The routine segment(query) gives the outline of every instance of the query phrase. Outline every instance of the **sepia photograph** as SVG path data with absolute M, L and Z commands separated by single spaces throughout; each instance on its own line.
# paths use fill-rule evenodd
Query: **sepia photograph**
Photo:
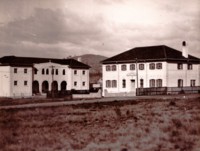
M 200 0 L 194 0 L 95 0 L 0 0 L 0 150 L 5 151 L 200 151 Z

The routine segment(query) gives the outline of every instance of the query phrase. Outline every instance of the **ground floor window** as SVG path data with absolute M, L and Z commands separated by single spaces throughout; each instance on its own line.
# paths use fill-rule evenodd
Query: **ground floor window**
M 111 87 L 111 81 L 110 80 L 106 80 L 106 87 L 109 88 Z
M 124 78 L 122 81 L 122 88 L 126 88 L 126 80 Z
M 182 79 L 178 79 L 178 87 L 183 87 L 183 80 Z
M 140 79 L 140 88 L 143 88 L 144 86 L 144 80 L 142 79 Z
M 112 80 L 112 87 L 115 88 L 117 87 L 117 81 L 116 80 Z
M 157 79 L 156 81 L 157 87 L 162 87 L 162 79 Z
M 155 87 L 155 80 L 154 79 L 150 79 L 150 87 Z
M 24 81 L 24 86 L 27 86 L 28 84 L 28 82 L 26 81 Z
M 190 82 L 190 86 L 193 87 L 195 86 L 195 80 L 191 80 Z
M 14 81 L 14 86 L 17 86 L 17 81 Z
M 106 87 L 108 88 L 112 88 L 110 87 L 115 88 L 117 87 L 117 80 L 106 80 Z

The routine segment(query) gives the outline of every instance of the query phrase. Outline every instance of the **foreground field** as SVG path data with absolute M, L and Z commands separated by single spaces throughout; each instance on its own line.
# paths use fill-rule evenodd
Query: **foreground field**
M 45 150 L 52 151 L 61 150 L 100 151 L 133 151 L 188 151 L 200 151 L 200 98 L 195 99 L 169 100 L 151 100 L 129 101 L 99 103 L 74 105 L 57 107 L 21 109 L 0 110 L 0 148 L 4 151 L 41 151 Z

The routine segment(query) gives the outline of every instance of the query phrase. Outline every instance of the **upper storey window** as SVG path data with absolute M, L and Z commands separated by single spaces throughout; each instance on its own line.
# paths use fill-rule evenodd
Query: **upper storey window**
M 188 70 L 192 70 L 193 68 L 192 64 L 188 64 L 187 66 Z
M 45 72 L 45 69 L 42 69 L 42 73 L 44 76 Z
M 27 73 L 27 69 L 25 67 L 24 71 L 25 75 Z
M 144 70 L 144 64 L 139 64 L 139 70 Z
M 157 69 L 162 69 L 162 63 L 157 63 L 156 66 Z
M 116 71 L 116 65 L 112 65 L 112 71 Z
M 63 75 L 65 75 L 65 69 L 63 69 Z
M 17 73 L 17 68 L 14 68 L 14 73 Z
M 155 63 L 150 63 L 149 65 L 149 69 L 152 70 L 156 69 L 155 68 Z
M 182 63 L 178 63 L 177 65 L 177 69 L 180 70 L 184 69 L 183 68 L 183 64 Z
M 121 69 L 122 71 L 126 71 L 126 65 L 121 65 Z
M 34 74 L 37 74 L 38 70 L 35 68 L 34 70 Z
M 110 71 L 111 69 L 109 65 L 106 66 L 106 71 Z
M 130 64 L 130 70 L 135 70 L 135 64 Z
M 46 75 L 49 75 L 49 69 L 46 69 Z

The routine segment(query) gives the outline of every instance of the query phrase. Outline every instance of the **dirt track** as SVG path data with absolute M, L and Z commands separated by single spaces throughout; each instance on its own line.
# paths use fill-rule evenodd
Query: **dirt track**
M 185 100 L 193 98 L 200 98 L 200 94 L 194 94 L 192 95 L 167 95 L 161 96 L 163 95 L 155 96 L 144 96 L 126 97 L 112 97 L 108 98 L 92 99 L 88 99 L 67 101 L 62 101 L 62 99 L 56 100 L 51 100 L 49 99 L 44 101 L 46 102 L 44 102 L 32 99 L 25 99 L 21 101 L 20 99 L 14 100 L 8 99 L 10 100 L 0 100 L 0 109 L 5 109 L 24 108 L 30 108 L 41 107 L 58 106 L 71 105 L 76 104 L 91 103 L 110 102 L 116 101 L 129 100 L 129 101 L 134 100 L 141 101 L 139 100 L 163 99 L 161 100 L 174 99 L 181 99 Z M 49 103 L 48 101 L 49 100 Z

